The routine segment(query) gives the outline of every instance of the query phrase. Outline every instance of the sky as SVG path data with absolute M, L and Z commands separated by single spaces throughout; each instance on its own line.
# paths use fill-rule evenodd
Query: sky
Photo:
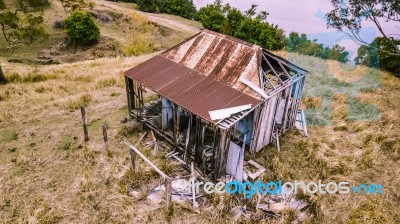
M 292 31 L 307 34 L 309 39 L 318 39 L 318 42 L 331 46 L 335 44 L 338 44 L 346 48 L 350 53 L 352 59 L 355 57 L 357 49 L 360 46 L 351 41 L 346 35 L 331 28 L 327 28 L 326 22 L 324 15 L 333 8 L 329 0 L 224 0 L 223 3 L 228 3 L 232 6 L 237 8 L 243 11 L 249 9 L 252 3 L 258 5 L 258 11 L 266 11 L 270 14 L 266 20 L 270 23 L 276 24 L 281 28 L 285 30 L 287 35 Z M 367 42 L 371 42 L 375 37 L 380 35 L 377 29 L 371 23 L 367 22 L 363 24 L 363 28 L 361 31 L 361 35 Z M 400 34 L 400 23 L 382 23 L 384 30 L 388 30 L 390 34 Z M 214 0 L 192 0 L 198 8 L 214 2 Z

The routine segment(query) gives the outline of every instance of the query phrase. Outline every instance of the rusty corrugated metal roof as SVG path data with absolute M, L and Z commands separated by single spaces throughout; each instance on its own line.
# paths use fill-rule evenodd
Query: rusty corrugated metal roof
M 251 96 L 258 99 L 261 99 L 260 95 L 255 92 L 249 87 L 238 81 L 241 76 L 250 81 L 257 86 L 261 86 L 259 69 L 261 61 L 262 47 L 251 44 L 242 40 L 208 30 L 203 31 L 184 42 L 162 53 L 161 55 L 175 62 L 197 71 L 203 75 L 211 77 Z
M 217 122 L 211 120 L 209 116 L 208 111 L 243 105 L 246 104 L 251 104 L 253 109 L 263 101 L 235 89 L 221 81 L 210 75 L 206 76 L 196 70 L 192 69 L 181 63 L 178 63 L 162 55 L 158 55 L 131 69 L 125 72 L 126 76 L 130 77 L 137 82 L 167 98 L 188 110 L 208 121 L 215 124 Z

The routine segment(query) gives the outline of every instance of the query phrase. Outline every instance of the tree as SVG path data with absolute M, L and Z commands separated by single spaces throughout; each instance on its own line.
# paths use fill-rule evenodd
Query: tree
M 256 14 L 257 5 L 253 4 L 250 9 L 243 13 L 237 9 L 228 5 L 230 4 L 222 5 L 222 0 L 216 0 L 213 4 L 209 4 L 199 10 L 198 17 L 205 28 L 233 36 L 246 41 L 257 44 L 270 50 L 278 50 L 283 48 L 285 39 L 284 32 L 275 25 L 270 24 L 266 21 L 268 13 L 263 11 L 258 14 Z
M 365 65 L 371 67 L 384 69 L 393 72 L 396 76 L 400 77 L 400 59 L 398 56 L 388 53 L 394 51 L 393 44 L 388 41 L 387 38 L 377 37 L 374 41 L 367 46 L 361 46 L 357 51 L 357 57 L 355 58 L 356 64 Z M 395 42 L 396 45 L 400 45 L 400 39 Z
M 195 6 L 194 5 L 192 0 L 165 0 L 163 5 L 164 7 L 160 10 L 164 13 L 181 16 L 182 17 L 189 19 L 195 19 L 196 17 L 197 11 Z
M 44 21 L 41 11 L 41 6 L 47 3 L 46 1 L 32 0 L 17 0 L 9 7 L 6 6 L 2 0 L 0 0 L 0 26 L 3 37 L 10 47 L 15 47 L 20 44 L 29 44 L 36 40 L 44 39 L 48 37 L 48 35 L 45 31 L 42 25 Z
M 141 11 L 148 12 L 153 12 L 158 13 L 162 12 L 163 2 L 163 0 L 137 0 L 137 3 L 138 7 Z
M 99 37 L 100 33 L 99 29 L 95 23 L 92 16 L 88 13 L 84 11 L 74 11 L 71 16 L 65 19 L 64 24 L 64 29 L 70 40 L 72 40 L 75 44 L 78 43 L 87 44 L 95 40 Z
M 349 52 L 346 51 L 344 47 L 338 46 L 340 45 L 335 44 L 329 51 L 328 55 L 327 56 L 328 59 L 335 60 L 345 63 L 349 61 L 347 57 L 348 57 L 349 53 Z
M 347 34 L 355 42 L 359 44 L 372 47 L 371 43 L 367 43 L 360 35 L 360 30 L 364 21 L 371 21 L 378 30 L 388 45 L 392 46 L 386 50 L 392 50 L 386 53 L 400 56 L 400 49 L 396 47 L 396 43 L 400 35 L 388 30 L 385 30 L 381 23 L 386 22 L 400 22 L 400 5 L 398 0 L 350 0 L 346 1 L 342 0 L 331 0 L 332 5 L 335 6 L 333 10 L 326 14 L 328 27 L 335 28 Z
M 334 45 L 331 49 L 329 46 L 324 46 L 323 44 L 319 44 L 316 39 L 312 41 L 306 38 L 308 37 L 304 34 L 300 34 L 296 32 L 291 32 L 286 39 L 286 49 L 291 52 L 297 52 L 301 54 L 314 56 L 326 59 L 336 60 L 344 63 L 348 62 L 348 58 L 349 52 L 346 51 L 345 48 L 338 45 Z
M 198 18 L 202 24 L 204 28 L 216 31 L 216 32 L 220 32 L 221 31 L 224 24 L 225 18 L 222 2 L 221 0 L 216 0 L 213 4 L 209 4 L 205 7 L 200 8 L 199 12 L 198 13 Z

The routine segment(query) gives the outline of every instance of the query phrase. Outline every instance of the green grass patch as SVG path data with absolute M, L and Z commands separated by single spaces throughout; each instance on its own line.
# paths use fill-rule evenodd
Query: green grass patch
M 117 84 L 117 80 L 114 78 L 107 78 L 109 79 L 105 79 L 97 81 L 96 86 L 97 90 L 98 89 L 114 86 Z
M 74 111 L 80 108 L 81 107 L 85 107 L 89 105 L 93 100 L 90 94 L 84 94 L 77 99 L 72 99 L 68 101 L 64 104 L 61 106 L 65 109 L 72 111 Z
M 0 138 L 2 143 L 7 143 L 13 141 L 18 140 L 18 134 L 15 129 L 10 128 L 12 129 L 8 129 L 4 130 L 1 134 L 1 137 Z
M 30 73 L 26 75 L 22 75 L 18 73 L 13 73 L 9 75 L 6 75 L 7 82 L 12 83 L 18 82 L 19 83 L 32 83 L 45 81 L 51 79 L 55 79 L 57 78 L 56 75 L 52 74 L 45 75 L 43 74 L 36 74 Z

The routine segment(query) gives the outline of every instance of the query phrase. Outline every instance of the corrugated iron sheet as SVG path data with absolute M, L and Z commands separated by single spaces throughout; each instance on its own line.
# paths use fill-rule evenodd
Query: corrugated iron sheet
M 251 96 L 261 100 L 261 97 L 249 87 L 238 81 L 241 76 L 249 80 L 257 86 L 261 86 L 259 70 L 261 61 L 262 47 L 254 45 L 238 39 L 214 32 L 207 30 L 203 31 L 186 41 L 162 53 L 161 55 L 177 63 L 184 65 L 189 68 L 197 71 L 202 75 L 211 77 Z
M 262 101 L 235 89 L 212 76 L 206 76 L 196 70 L 192 69 L 181 63 L 178 63 L 161 55 L 158 55 L 139 65 L 125 72 L 126 75 L 137 82 L 165 97 L 206 120 L 214 124 L 218 121 L 212 121 L 209 116 L 208 111 L 243 105 L 246 104 L 251 104 L 253 108 L 259 105 Z

